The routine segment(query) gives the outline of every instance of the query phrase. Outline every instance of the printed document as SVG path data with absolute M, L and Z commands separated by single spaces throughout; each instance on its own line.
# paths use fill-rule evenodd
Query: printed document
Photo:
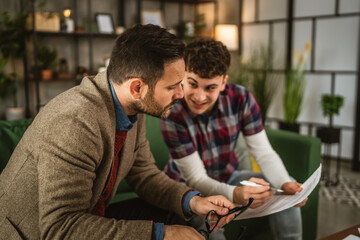
M 259 217 L 275 213 L 286 209 L 292 207 L 297 204 L 303 201 L 307 197 L 308 197 L 313 190 L 319 182 L 321 174 L 321 163 L 319 167 L 302 185 L 303 190 L 293 195 L 274 195 L 264 204 L 259 207 L 255 208 L 256 209 L 249 208 L 233 220 L 236 220 Z

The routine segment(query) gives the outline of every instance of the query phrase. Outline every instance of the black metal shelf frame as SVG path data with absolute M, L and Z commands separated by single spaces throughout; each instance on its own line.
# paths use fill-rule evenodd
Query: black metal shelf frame
M 360 171 L 360 47 L 358 47 L 357 70 L 353 71 L 334 70 L 328 71 L 320 70 L 316 70 L 314 65 L 315 61 L 316 26 L 318 20 L 339 18 L 344 17 L 353 17 L 355 16 L 360 17 L 360 13 L 359 12 L 345 13 L 339 13 L 339 0 L 335 0 L 335 9 L 334 14 L 330 14 L 313 16 L 309 16 L 295 17 L 294 14 L 295 9 L 294 0 L 287 0 L 287 18 L 283 18 L 266 20 L 259 20 L 259 0 L 255 0 L 255 21 L 243 22 L 242 19 L 243 0 L 240 0 L 239 9 L 239 55 L 242 55 L 242 30 L 243 26 L 247 26 L 263 24 L 269 24 L 269 44 L 272 44 L 273 32 L 273 23 L 287 23 L 287 32 L 286 55 L 286 68 L 282 70 L 272 70 L 275 72 L 280 72 L 285 74 L 288 69 L 290 69 L 292 62 L 293 26 L 295 21 L 312 21 L 312 30 L 311 34 L 313 47 L 312 47 L 310 55 L 311 61 L 310 70 L 305 71 L 306 74 L 322 74 L 331 75 L 331 94 L 334 94 L 335 90 L 334 83 L 336 75 L 347 74 L 356 75 L 357 79 L 356 104 L 356 112 L 355 127 L 351 127 L 355 132 L 353 140 L 353 149 L 352 169 L 356 171 Z M 317 123 L 311 123 L 299 122 L 299 123 L 311 126 L 321 126 Z M 359 19 L 359 35 L 358 39 L 359 43 L 358 46 L 360 46 L 360 18 Z M 348 130 L 349 130 L 349 127 L 345 126 L 337 126 Z M 275 118 L 267 118 L 270 120 L 278 120 Z

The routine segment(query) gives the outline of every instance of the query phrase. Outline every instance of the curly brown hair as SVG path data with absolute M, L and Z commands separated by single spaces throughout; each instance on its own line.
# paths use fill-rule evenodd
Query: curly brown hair
M 185 57 L 186 71 L 194 73 L 198 75 L 202 78 L 212 78 L 218 76 L 225 75 L 230 65 L 230 61 L 231 57 L 229 52 L 224 44 L 218 41 L 212 39 L 202 38 L 198 38 L 189 43 L 186 47 L 185 52 Z

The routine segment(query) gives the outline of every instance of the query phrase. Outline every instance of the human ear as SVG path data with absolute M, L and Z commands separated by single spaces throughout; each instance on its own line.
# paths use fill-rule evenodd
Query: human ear
M 221 90 L 219 91 L 223 91 L 224 90 L 229 77 L 228 75 L 225 75 L 221 86 Z
M 145 85 L 145 83 L 139 78 L 135 78 L 130 80 L 129 89 L 131 96 L 135 99 L 139 99 L 141 98 L 141 94 L 143 89 Z

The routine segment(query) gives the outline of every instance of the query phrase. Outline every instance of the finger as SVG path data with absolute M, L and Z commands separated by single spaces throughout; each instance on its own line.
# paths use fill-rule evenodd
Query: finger
M 263 179 L 261 178 L 257 178 L 253 177 L 248 180 L 250 181 L 258 184 L 267 186 L 271 184 L 267 182 Z
M 295 205 L 295 207 L 301 207 L 305 205 L 308 200 L 308 198 L 305 198 L 303 201 Z
M 269 191 L 270 187 L 268 186 L 257 187 L 249 186 L 242 186 L 243 190 L 245 193 L 256 194 L 265 192 Z
M 222 215 L 226 215 L 228 213 L 229 209 L 227 208 L 216 206 L 215 207 L 214 205 L 213 210 L 215 210 L 217 214 Z

